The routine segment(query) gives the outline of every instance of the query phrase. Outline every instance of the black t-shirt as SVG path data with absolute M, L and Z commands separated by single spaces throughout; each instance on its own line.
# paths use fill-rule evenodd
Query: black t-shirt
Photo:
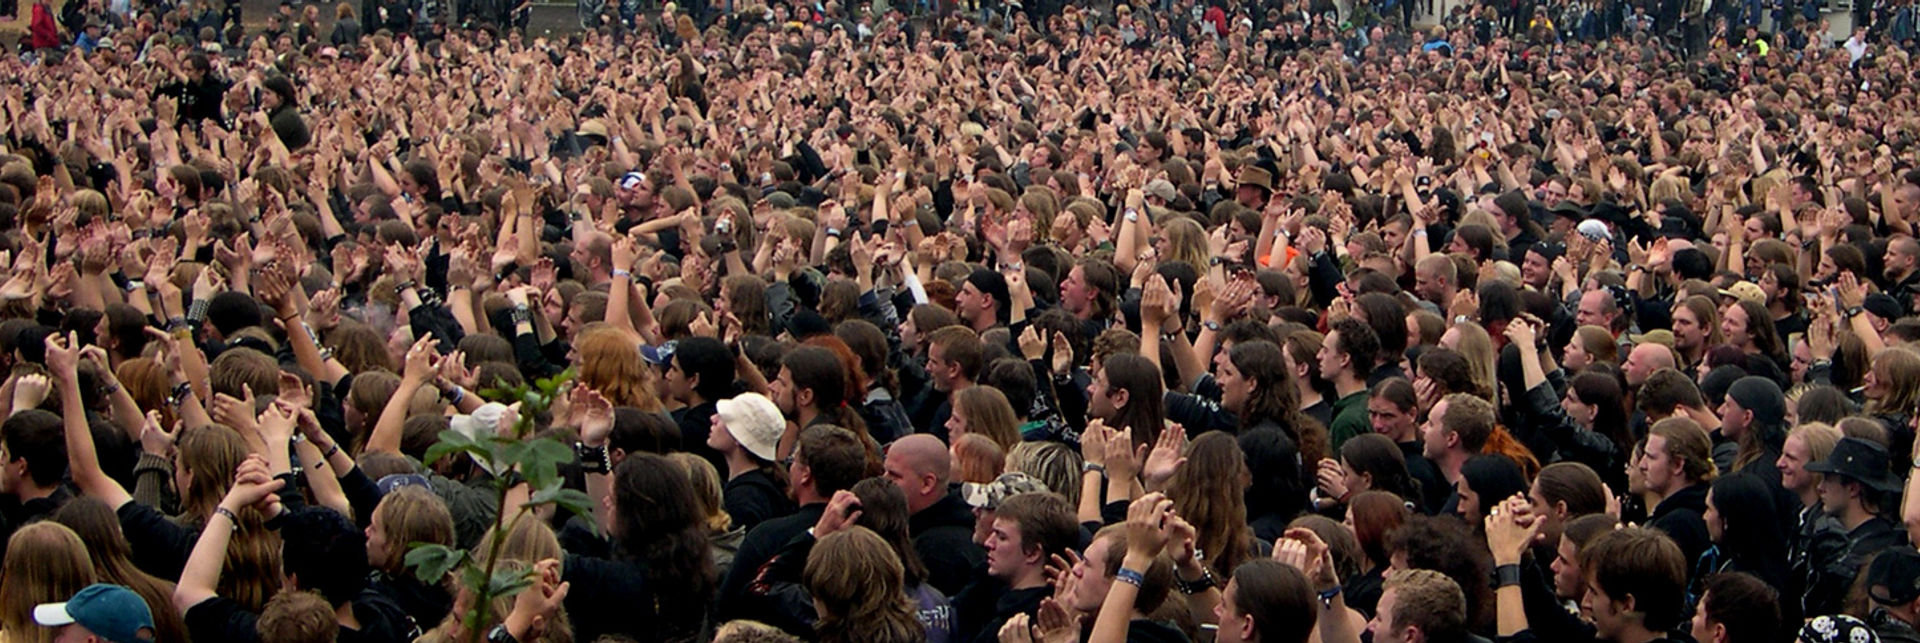
M 724 474 L 727 470 L 725 457 L 706 444 L 711 432 L 713 416 L 718 412 L 716 402 L 706 402 L 695 406 L 685 407 L 674 411 L 670 414 L 679 427 L 682 447 L 688 452 L 702 457 L 712 464 L 717 472 Z
M 727 481 L 723 489 L 723 506 L 733 521 L 734 526 L 750 529 L 766 520 L 792 514 L 796 509 L 796 505 L 779 487 L 775 480 L 765 470 L 752 470 Z
M 257 628 L 259 615 L 243 608 L 239 603 L 224 597 L 214 597 L 197 604 L 187 610 L 184 616 L 190 636 L 195 640 L 231 643 L 254 643 L 262 640 Z M 357 629 L 340 628 L 337 640 L 343 643 L 404 643 L 412 640 L 419 632 L 400 607 L 385 597 L 370 591 L 364 591 L 352 600 L 352 610 L 361 627 Z

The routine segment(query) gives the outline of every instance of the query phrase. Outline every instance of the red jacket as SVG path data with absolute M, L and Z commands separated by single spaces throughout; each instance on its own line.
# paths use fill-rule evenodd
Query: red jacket
M 61 45 L 58 33 L 58 27 L 48 5 L 43 2 L 36 2 L 32 8 L 30 27 L 30 45 L 34 50 L 55 48 Z

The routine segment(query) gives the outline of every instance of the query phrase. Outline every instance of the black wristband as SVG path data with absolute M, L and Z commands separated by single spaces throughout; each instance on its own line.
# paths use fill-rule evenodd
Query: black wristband
M 1500 588 L 1512 586 L 1517 586 L 1521 584 L 1521 567 L 1517 564 L 1506 564 L 1495 567 L 1496 588 Z
M 611 466 L 608 446 L 590 446 L 582 442 L 575 442 L 574 448 L 584 473 L 593 474 L 611 474 Z

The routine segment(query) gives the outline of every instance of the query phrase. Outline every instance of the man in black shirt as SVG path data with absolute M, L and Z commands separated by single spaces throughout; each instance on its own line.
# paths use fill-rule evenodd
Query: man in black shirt
M 1014 495 L 1001 502 L 992 517 L 991 529 L 984 544 L 988 553 L 985 572 L 951 601 L 956 615 L 952 641 L 992 643 L 1007 620 L 1018 614 L 1033 615 L 1052 590 L 1046 579 L 1046 568 L 1051 557 L 1077 545 L 1080 533 L 1072 508 L 1062 496 L 1045 492 Z
M 1822 504 L 1828 514 L 1838 520 L 1847 535 L 1847 547 L 1824 561 L 1815 561 L 1808 594 L 1810 602 L 1816 597 L 1828 597 L 1818 603 L 1807 605 L 1807 614 L 1822 614 L 1837 610 L 1861 567 L 1874 555 L 1905 542 L 1905 532 L 1898 523 L 1882 515 L 1889 503 L 1897 503 L 1901 482 L 1889 474 L 1888 451 L 1877 443 L 1849 436 L 1839 441 L 1826 460 L 1806 465 L 1806 471 L 1825 474 L 1818 487 Z
M 0 426 L 0 520 L 0 552 L 4 552 L 6 539 L 18 527 L 45 519 L 73 496 L 61 484 L 67 470 L 64 425 L 59 415 L 39 409 L 25 409 L 17 411 Z M 42 386 L 47 383 L 44 377 L 28 376 L 15 386 L 28 386 L 36 377 Z
M 736 360 L 723 342 L 709 337 L 690 337 L 674 341 L 665 358 L 667 368 L 663 379 L 667 396 L 686 405 L 672 414 L 680 429 L 682 445 L 690 452 L 707 459 L 720 473 L 727 470 L 725 458 L 707 444 L 717 400 L 731 396 L 734 383 Z
M 805 532 L 816 524 L 824 511 L 827 501 L 837 491 L 849 489 L 865 476 L 866 452 L 861 440 L 849 430 L 831 426 L 814 426 L 803 431 L 792 456 L 790 475 L 792 493 L 801 507 L 797 513 L 761 522 L 747 534 L 720 589 L 719 612 L 723 619 L 744 618 L 776 623 L 780 610 L 771 601 L 769 585 L 761 580 L 761 569 L 794 537 Z

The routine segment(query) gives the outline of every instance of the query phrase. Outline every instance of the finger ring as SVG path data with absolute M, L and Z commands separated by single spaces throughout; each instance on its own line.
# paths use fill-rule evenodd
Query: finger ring
M 1496 507 L 1490 510 L 1490 515 L 1494 516 L 1498 516 L 1500 513 L 1500 508 Z

